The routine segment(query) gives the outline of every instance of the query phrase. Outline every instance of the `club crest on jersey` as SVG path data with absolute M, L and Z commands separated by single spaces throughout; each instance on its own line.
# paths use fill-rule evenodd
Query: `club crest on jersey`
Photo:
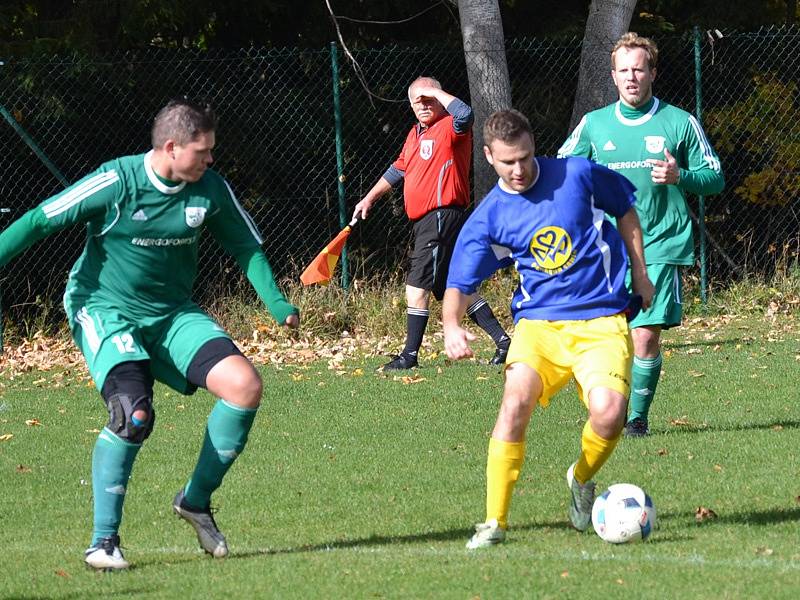
M 648 152 L 656 154 L 664 152 L 665 142 L 665 138 L 662 136 L 646 136 L 644 137 L 646 149 Z
M 192 228 L 198 228 L 204 221 L 205 215 L 208 210 L 204 207 L 185 207 L 185 220 L 187 225 Z
M 419 154 L 422 159 L 426 160 L 430 159 L 433 153 L 434 140 L 431 139 L 421 140 Z
M 537 270 L 551 274 L 559 273 L 569 267 L 575 261 L 575 255 L 569 235 L 566 231 L 559 227 L 553 226 L 546 226 L 535 232 L 529 244 L 529 248 L 534 260 L 533 268 Z

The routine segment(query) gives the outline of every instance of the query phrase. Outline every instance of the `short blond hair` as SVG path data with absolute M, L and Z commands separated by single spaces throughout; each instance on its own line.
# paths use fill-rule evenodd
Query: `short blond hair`
M 640 48 L 646 52 L 648 59 L 648 65 L 651 70 L 656 68 L 658 60 L 658 49 L 656 43 L 651 39 L 646 37 L 640 36 L 635 32 L 626 32 L 615 44 L 611 53 L 611 61 L 612 69 L 615 69 L 615 56 L 617 51 L 621 48 L 631 49 Z

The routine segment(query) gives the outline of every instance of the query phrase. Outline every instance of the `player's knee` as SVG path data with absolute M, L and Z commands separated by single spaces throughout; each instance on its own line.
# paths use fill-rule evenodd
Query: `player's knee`
M 144 442 L 153 430 L 155 419 L 155 411 L 152 405 L 152 395 L 137 396 L 123 393 L 115 393 L 105 399 L 109 414 L 109 420 L 106 427 L 120 438 L 131 443 L 140 444 Z
M 155 422 L 155 411 L 153 407 L 153 380 L 148 361 L 128 361 L 115 366 L 108 374 L 101 393 L 109 413 L 109 419 L 106 427 L 123 440 L 140 445 L 151 433 Z

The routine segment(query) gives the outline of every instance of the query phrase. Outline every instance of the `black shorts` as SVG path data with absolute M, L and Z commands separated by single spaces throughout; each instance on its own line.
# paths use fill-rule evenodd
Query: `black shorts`
M 466 219 L 466 211 L 459 207 L 447 207 L 434 210 L 413 223 L 414 248 L 410 256 L 410 264 L 406 280 L 407 285 L 431 291 L 437 300 L 442 300 L 444 293 L 450 261 L 458 235 Z

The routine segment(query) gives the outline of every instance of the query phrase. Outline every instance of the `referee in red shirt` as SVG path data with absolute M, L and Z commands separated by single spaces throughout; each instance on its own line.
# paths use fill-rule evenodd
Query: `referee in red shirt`
M 354 209 L 354 215 L 365 219 L 375 201 L 403 181 L 405 211 L 413 223 L 414 245 L 406 281 L 407 313 L 407 335 L 404 350 L 384 366 L 384 370 L 410 369 L 418 366 L 418 353 L 429 317 L 429 297 L 431 290 L 438 301 L 443 298 L 449 264 L 458 234 L 465 220 L 470 195 L 469 176 L 471 161 L 473 111 L 467 104 L 443 90 L 440 83 L 432 77 L 419 77 L 407 88 L 411 107 L 418 121 L 410 130 L 399 156 Z M 484 299 L 475 294 L 470 297 L 467 315 L 491 336 L 497 347 L 490 364 L 504 364 L 510 339 Z

